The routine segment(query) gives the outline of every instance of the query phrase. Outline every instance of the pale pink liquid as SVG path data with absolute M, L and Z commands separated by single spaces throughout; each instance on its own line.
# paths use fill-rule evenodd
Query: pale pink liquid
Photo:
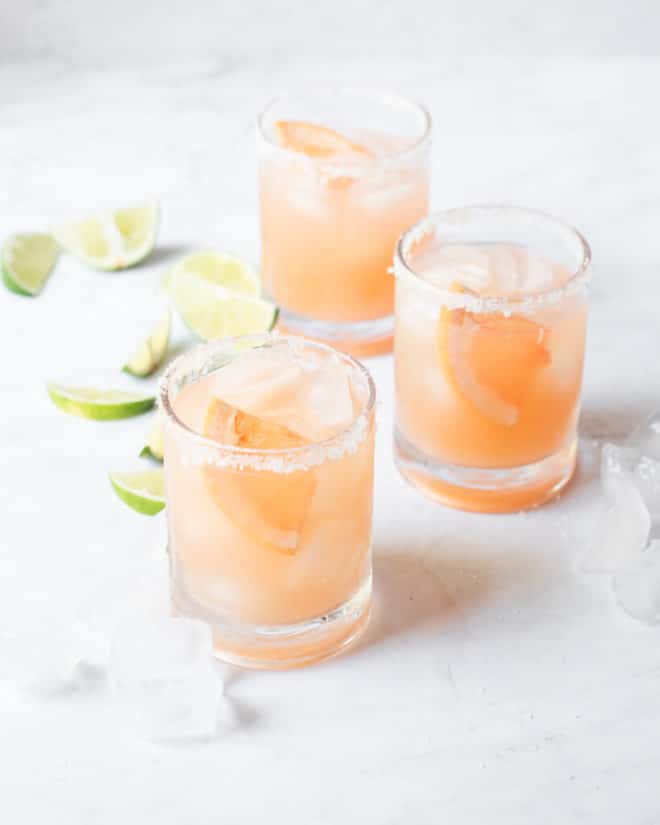
M 428 457 L 449 465 L 490 469 L 519 467 L 537 462 L 574 443 L 582 378 L 586 324 L 586 305 L 583 295 L 568 295 L 554 303 L 543 303 L 531 312 L 516 312 L 514 303 L 507 312 L 474 312 L 446 306 L 439 295 L 401 278 L 397 284 L 395 351 L 398 427 L 411 445 Z M 413 255 L 415 273 L 458 297 L 464 293 L 479 297 L 525 298 L 561 287 L 571 277 L 567 269 L 514 245 L 445 246 Z M 448 493 L 439 481 L 434 493 L 458 506 L 473 507 L 474 491 Z M 509 501 L 501 495 L 496 508 L 506 510 L 527 505 L 525 490 L 518 489 Z
M 386 135 L 347 135 L 371 150 L 377 159 L 366 162 L 359 174 L 351 170 L 324 172 L 323 164 L 305 162 L 305 158 L 264 156 L 260 162 L 262 269 L 266 288 L 277 303 L 291 312 L 314 319 L 345 322 L 377 319 L 392 314 L 394 285 L 389 272 L 398 236 L 427 212 L 429 192 L 428 172 L 425 162 L 395 163 L 388 167 L 377 160 L 402 148 L 401 140 Z
M 166 431 L 165 448 L 170 541 L 175 576 L 187 598 L 209 610 L 244 625 L 290 625 L 329 613 L 352 598 L 369 581 L 373 476 L 373 426 L 370 420 L 349 449 L 321 453 L 319 464 L 303 464 L 294 472 L 283 472 L 281 464 L 266 457 L 263 469 L 226 467 L 219 463 L 190 464 L 179 440 Z M 267 351 L 252 350 L 238 356 L 234 362 L 184 387 L 174 402 L 175 413 L 192 431 L 204 433 L 206 412 L 215 396 L 249 413 L 279 423 L 311 443 L 327 439 L 349 428 L 365 405 L 366 384 L 362 376 L 353 376 L 335 356 L 310 356 L 305 350 L 296 355 L 284 343 Z

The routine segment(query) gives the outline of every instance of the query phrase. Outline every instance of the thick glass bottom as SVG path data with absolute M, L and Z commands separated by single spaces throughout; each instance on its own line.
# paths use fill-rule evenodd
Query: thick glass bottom
M 296 624 L 272 626 L 240 624 L 232 621 L 226 616 L 212 611 L 198 603 L 182 590 L 174 578 L 171 583 L 171 599 L 174 614 L 202 620 L 210 626 L 214 640 L 215 652 L 218 658 L 241 667 L 260 669 L 287 669 L 319 662 L 339 654 L 361 635 L 368 623 L 371 606 L 372 580 L 370 574 L 359 591 L 349 600 L 331 612 Z
M 279 318 L 278 329 L 284 332 L 301 335 L 307 338 L 325 343 L 351 355 L 361 357 L 367 357 L 386 353 L 392 351 L 393 331 L 393 316 L 389 315 L 378 319 L 350 322 L 327 321 L 314 319 L 299 315 L 281 307 Z
M 488 469 L 447 464 L 427 456 L 412 445 L 400 431 L 396 428 L 394 441 L 395 461 L 403 477 L 427 496 L 450 507 L 474 512 L 495 513 L 513 512 L 537 507 L 555 497 L 568 483 L 575 469 L 577 449 L 577 437 L 558 452 L 539 461 L 527 465 L 508 468 Z

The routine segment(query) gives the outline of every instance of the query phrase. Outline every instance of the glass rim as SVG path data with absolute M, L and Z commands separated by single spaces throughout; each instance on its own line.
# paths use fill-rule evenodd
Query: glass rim
M 363 422 L 367 425 L 375 406 L 376 396 L 375 382 L 367 368 L 358 360 L 325 344 L 294 335 L 284 335 L 277 332 L 266 332 L 229 337 L 200 343 L 189 349 L 173 360 L 159 381 L 159 410 L 178 431 L 197 445 L 232 456 L 246 458 L 282 458 L 288 456 L 302 456 L 314 453 L 330 451 L 355 435 L 359 435 Z M 211 351 L 222 352 L 224 348 L 247 343 L 255 341 L 253 348 L 271 341 L 299 342 L 304 347 L 338 356 L 365 379 L 368 393 L 367 398 L 360 410 L 352 419 L 350 424 L 329 438 L 307 443 L 294 447 L 271 449 L 264 448 L 260 449 L 224 444 L 207 437 L 187 426 L 175 412 L 170 397 L 170 384 L 176 372 L 186 360 L 207 360 Z
M 474 303 L 479 305 L 477 311 L 496 311 L 501 308 L 514 307 L 534 307 L 540 303 L 557 302 L 566 294 L 571 294 L 586 286 L 590 279 L 589 270 L 592 258 L 590 245 L 582 233 L 570 224 L 550 214 L 540 210 L 504 204 L 474 204 L 436 211 L 417 222 L 402 234 L 395 247 L 394 272 L 395 277 L 403 276 L 426 288 L 432 293 L 445 299 L 447 304 L 463 303 Z M 573 267 L 570 278 L 560 286 L 556 286 L 525 296 L 511 296 L 499 295 L 484 297 L 472 294 L 460 294 L 426 280 L 413 268 L 408 259 L 411 245 L 444 218 L 454 216 L 468 215 L 472 213 L 499 213 L 521 218 L 534 218 L 558 228 L 575 239 L 581 252 L 579 264 Z
M 344 86 L 334 87 L 328 86 L 319 88 L 313 93 L 316 99 L 325 95 L 345 95 L 375 99 L 417 112 L 421 116 L 423 125 L 420 136 L 412 143 L 405 146 L 382 157 L 372 157 L 362 160 L 344 159 L 335 161 L 331 158 L 317 158 L 308 156 L 283 147 L 272 138 L 265 127 L 265 119 L 274 107 L 281 102 L 305 97 L 312 94 L 311 90 L 301 90 L 297 92 L 286 92 L 271 98 L 256 117 L 257 132 L 260 138 L 273 149 L 281 153 L 298 159 L 303 158 L 310 163 L 322 166 L 332 165 L 336 163 L 342 166 L 359 167 L 380 166 L 418 152 L 430 140 L 433 125 L 432 116 L 424 105 L 413 99 L 397 93 L 376 88 L 355 86 Z

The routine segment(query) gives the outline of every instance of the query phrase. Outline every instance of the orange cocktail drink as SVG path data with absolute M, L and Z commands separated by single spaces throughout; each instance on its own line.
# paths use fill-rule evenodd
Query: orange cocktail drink
M 394 266 L 397 278 L 395 352 L 396 384 L 396 457 L 401 473 L 429 495 L 449 505 L 469 510 L 501 512 L 532 507 L 555 495 L 570 479 L 575 463 L 587 315 L 586 294 L 590 260 L 589 247 L 578 232 L 541 213 L 505 207 L 475 207 L 447 211 L 428 218 L 407 232 L 400 241 Z
M 373 490 L 374 386 L 366 370 L 352 359 L 325 346 L 298 339 L 268 334 L 204 344 L 176 360 L 163 379 L 161 398 L 164 417 L 165 468 L 172 597 L 175 611 L 207 621 L 213 630 L 218 655 L 234 662 L 259 667 L 289 667 L 334 655 L 358 635 L 368 619 L 371 595 L 371 523 Z
M 430 123 L 427 113 L 418 105 L 395 96 L 355 90 L 324 92 L 304 97 L 285 97 L 272 102 L 258 120 L 262 269 L 265 288 L 281 309 L 280 322 L 285 328 L 331 343 L 356 355 L 388 349 L 391 344 L 394 283 L 389 273 L 396 240 L 405 229 L 426 214 L 428 208 Z

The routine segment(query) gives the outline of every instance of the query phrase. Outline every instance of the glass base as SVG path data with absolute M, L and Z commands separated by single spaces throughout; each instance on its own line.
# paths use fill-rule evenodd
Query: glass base
M 214 639 L 215 653 L 220 659 L 242 667 L 258 669 L 287 669 L 315 663 L 336 656 L 358 638 L 367 626 L 371 608 L 372 581 L 371 574 L 357 593 L 349 600 L 328 614 L 295 624 L 274 626 L 237 624 L 197 603 L 180 589 L 174 580 L 171 584 L 171 600 L 174 614 L 202 620 L 210 626 Z
M 325 343 L 351 355 L 359 357 L 367 357 L 387 353 L 392 350 L 394 317 L 390 315 L 377 319 L 352 322 L 340 322 L 312 319 L 281 308 L 278 323 L 278 330 L 287 333 L 301 335 L 307 338 Z
M 424 454 L 412 445 L 397 428 L 395 432 L 394 448 L 397 467 L 404 478 L 427 496 L 450 507 L 473 512 L 494 513 L 514 512 L 534 508 L 554 498 L 569 482 L 575 469 L 577 449 L 577 438 L 573 439 L 569 445 L 553 455 L 528 465 L 500 469 L 468 467 L 443 463 Z

